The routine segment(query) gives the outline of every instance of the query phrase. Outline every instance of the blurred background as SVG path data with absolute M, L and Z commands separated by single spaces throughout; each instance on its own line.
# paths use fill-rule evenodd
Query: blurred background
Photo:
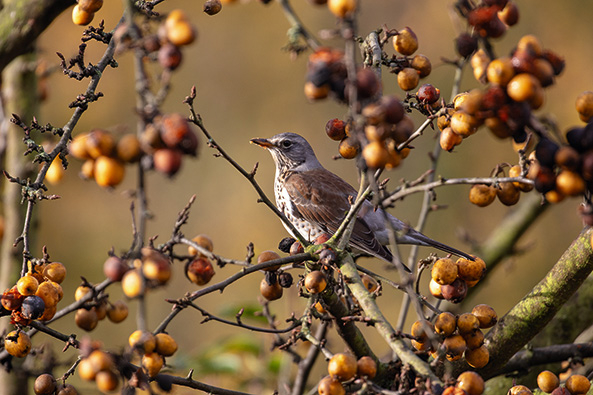
M 269 196 L 273 196 L 274 163 L 265 151 L 248 143 L 252 137 L 269 137 L 285 130 L 300 133 L 310 141 L 323 165 L 356 185 L 355 162 L 331 159 L 337 152 L 337 144 L 326 137 L 323 127 L 330 118 L 345 118 L 348 108 L 330 100 L 310 104 L 303 93 L 307 53 L 293 60 L 284 49 L 288 24 L 276 2 L 265 6 L 257 1 L 226 3 L 219 14 L 212 17 L 202 13 L 202 2 L 168 0 L 154 10 L 164 13 L 179 7 L 187 12 L 198 31 L 198 42 L 184 49 L 182 66 L 173 74 L 172 87 L 162 111 L 189 114 L 182 101 L 194 84 L 197 89 L 196 108 L 214 139 L 248 171 L 259 161 L 257 180 Z M 205 232 L 214 242 L 214 252 L 229 258 L 244 259 L 247 243 L 254 242 L 256 254 L 264 250 L 275 249 L 286 232 L 276 217 L 262 204 L 257 203 L 257 195 L 248 182 L 223 159 L 215 157 L 202 136 L 198 160 L 184 159 L 183 169 L 172 179 L 150 172 L 147 181 L 148 203 L 154 217 L 148 224 L 148 236 L 158 235 L 156 243 L 168 240 L 177 214 L 194 194 L 197 198 L 183 232 L 190 237 Z M 74 290 L 83 275 L 92 283 L 103 280 L 102 265 L 111 247 L 118 253 L 127 250 L 133 241 L 129 191 L 135 189 L 136 172 L 129 166 L 124 183 L 110 191 L 78 178 L 81 163 L 73 159 L 61 184 L 50 187 L 49 193 L 60 195 L 61 199 L 36 205 L 38 235 L 31 250 L 37 257 L 45 244 L 52 259 L 66 264 L 68 273 L 63 306 L 73 300 Z M 593 90 L 592 3 L 515 0 L 521 14 L 519 23 L 494 43 L 497 55 L 507 54 L 523 34 L 537 34 L 544 46 L 566 58 L 566 70 L 546 92 L 546 103 L 537 113 L 550 115 L 564 132 L 568 127 L 581 124 L 574 108 L 575 97 L 584 90 Z M 544 276 L 583 227 L 576 211 L 580 201 L 570 198 L 548 209 L 518 244 L 527 250 L 489 272 L 483 284 L 472 295 L 467 306 L 488 302 L 501 316 Z M 412 1 L 377 0 L 361 2 L 359 34 L 363 36 L 384 25 L 397 30 L 409 25 L 419 37 L 419 52 L 431 58 L 434 72 L 424 80 L 440 88 L 442 97 L 449 98 L 454 70 L 441 59 L 456 57 L 452 41 L 463 28 L 449 1 L 420 0 Z M 212 322 L 199 325 L 202 318 L 196 311 L 183 311 L 168 329 L 180 345 L 180 352 L 167 362 L 185 372 L 206 356 L 220 356 L 220 367 L 232 369 L 241 368 L 239 377 L 270 379 L 273 370 L 285 375 L 288 358 L 276 350 L 267 360 L 271 365 L 258 363 L 259 353 L 268 351 L 272 339 Z M 453 186 L 437 190 L 437 203 L 448 208 L 431 213 L 424 232 L 431 237 L 461 249 L 472 250 L 458 235 L 465 233 L 481 243 L 512 209 L 496 203 L 484 209 L 471 205 L 467 198 L 469 186 Z M 134 78 L 131 54 L 121 54 L 118 69 L 107 69 L 98 89 L 106 95 L 86 111 L 74 132 L 74 136 L 96 128 L 106 128 L 117 135 L 136 130 Z M 509 141 L 500 141 L 483 129 L 450 153 L 443 153 L 437 172 L 446 178 L 488 176 L 497 163 L 518 161 Z M 57 72 L 48 79 L 49 95 L 38 116 L 40 124 L 64 125 L 72 114 L 67 105 L 86 88 L 86 82 L 77 82 Z M 59 63 L 56 51 L 68 57 L 77 53 L 83 28 L 72 24 L 69 9 L 42 35 L 38 47 L 40 56 L 53 66 Z M 234 284 L 221 294 L 212 294 L 196 302 L 214 314 L 234 314 L 243 306 L 258 306 L 260 276 L 253 275 Z M 415 150 L 400 167 L 384 174 L 391 179 L 388 188 L 393 189 L 402 179 L 414 180 L 429 167 L 428 153 L 437 141 L 432 130 L 414 143 Z M 168 286 L 149 295 L 149 328 L 154 328 L 172 308 L 163 298 L 178 298 L 197 288 L 183 276 L 182 267 L 174 267 L 174 278 Z M 130 302 L 131 316 L 120 326 L 103 320 L 90 336 L 103 341 L 108 348 L 122 347 L 135 327 L 134 302 Z M 313 6 L 305 0 L 294 0 L 293 7 L 312 33 L 335 27 L 335 19 L 326 8 Z M 293 286 L 280 301 L 270 304 L 281 328 L 292 310 L 299 316 L 305 305 Z M 415 226 L 422 195 L 414 195 L 397 204 L 391 213 Z M 401 293 L 387 288 L 378 302 L 395 323 L 400 307 Z M 114 28 L 122 13 L 121 3 L 108 1 L 95 17 L 104 19 L 108 30 Z M 384 93 L 404 96 L 393 75 L 383 73 Z M 87 62 L 97 62 L 105 47 L 92 42 L 87 52 Z M 389 355 L 383 341 L 365 328 L 378 355 Z M 69 334 L 75 330 L 72 318 L 58 320 L 55 328 Z M 231 266 L 219 269 L 212 281 L 219 281 L 239 270 Z M 463 79 L 463 91 L 479 86 L 469 71 Z M 209 384 L 234 386 L 215 374 L 206 380 Z M 125 298 L 117 284 L 108 289 L 112 299 Z M 343 351 L 344 345 L 338 339 L 329 345 L 333 352 Z M 81 383 L 82 394 L 97 391 L 92 384 Z M 369 268 L 382 272 L 382 263 L 368 259 Z M 234 347 L 243 353 L 239 359 L 226 352 Z M 311 377 L 317 381 L 325 371 L 318 362 L 318 372 Z M 258 393 L 254 383 L 242 389 Z M 421 257 L 435 251 L 421 249 Z M 330 41 L 326 44 L 340 46 L 340 41 Z M 203 379 L 198 367 L 195 378 Z M 238 341 L 225 347 L 229 339 Z M 417 126 L 422 119 L 414 115 Z M 409 324 L 417 319 L 410 314 Z

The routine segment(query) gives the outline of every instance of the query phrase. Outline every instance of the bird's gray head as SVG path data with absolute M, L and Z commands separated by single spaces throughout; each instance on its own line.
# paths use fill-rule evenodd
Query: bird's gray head
M 322 167 L 316 157 L 312 148 L 305 138 L 295 133 L 286 132 L 274 136 L 268 139 L 264 139 L 258 138 L 250 140 L 250 142 L 265 148 L 270 152 L 274 160 L 278 170 L 291 170 L 304 171 Z

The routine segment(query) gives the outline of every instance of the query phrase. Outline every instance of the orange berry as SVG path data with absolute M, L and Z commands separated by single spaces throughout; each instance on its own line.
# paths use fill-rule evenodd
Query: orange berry
M 30 352 L 31 348 L 31 342 L 30 338 L 26 332 L 14 330 L 6 335 L 4 338 L 4 347 L 7 352 L 11 355 L 15 357 L 20 358 L 25 357 Z
M 336 17 L 340 18 L 344 18 L 349 15 L 353 13 L 356 9 L 356 0 L 328 0 L 327 5 L 329 9 Z
M 393 43 L 394 49 L 398 52 L 403 55 L 408 56 L 412 55 L 418 48 L 418 40 L 416 35 L 409 26 L 399 31 L 397 35 L 393 37 Z
M 159 333 L 155 335 L 156 346 L 155 351 L 159 354 L 163 356 L 170 356 L 174 354 L 177 350 L 178 346 L 175 340 L 169 335 L 165 333 Z
M 459 276 L 462 280 L 467 281 L 473 281 L 480 280 L 486 272 L 486 266 L 483 260 L 477 257 L 476 256 L 474 261 L 469 260 L 465 258 L 459 258 L 456 263 L 458 267 Z
M 330 376 L 341 381 L 346 381 L 352 378 L 356 375 L 357 369 L 357 361 L 355 357 L 350 354 L 344 353 L 336 353 L 330 360 L 328 364 L 328 372 Z
M 113 158 L 105 156 L 100 156 L 95 160 L 94 167 L 94 177 L 97 184 L 102 187 L 113 187 L 119 184 L 123 180 L 125 173 L 125 167 L 121 162 Z
M 414 89 L 418 86 L 419 80 L 419 73 L 416 69 L 409 67 L 411 68 L 405 68 L 397 74 L 397 81 L 400 88 L 405 91 L 409 91 Z
M 457 319 L 455 315 L 449 312 L 443 312 L 438 315 L 435 321 L 434 326 L 435 332 L 438 334 L 446 337 L 452 335 L 456 329 L 457 325 Z
M 72 20 L 75 24 L 84 26 L 89 24 L 93 19 L 95 13 L 91 13 L 84 10 L 83 10 L 78 4 L 74 6 L 72 13 Z
M 325 376 L 318 384 L 318 395 L 345 395 L 346 393 L 345 389 L 339 381 L 335 379 L 330 376 Z
M 274 284 L 269 284 L 267 280 L 263 278 L 260 284 L 260 292 L 263 297 L 269 301 L 277 300 L 281 298 L 283 293 L 283 289 L 277 280 Z
M 474 184 L 471 188 L 469 194 L 469 199 L 471 203 L 480 207 L 485 207 L 491 204 L 495 200 L 497 193 L 497 189 L 490 185 L 480 184 Z
M 537 378 L 537 382 L 538 386 L 543 392 L 550 393 L 555 389 L 559 387 L 560 382 L 558 376 L 552 372 L 548 370 L 544 370 L 538 374 Z
M 484 391 L 484 381 L 481 376 L 477 373 L 472 371 L 467 371 L 460 374 L 457 379 L 457 387 L 466 391 L 468 395 L 481 395 Z
M 487 348 L 483 345 L 479 347 L 473 349 L 467 348 L 464 355 L 466 362 L 472 367 L 478 369 L 486 366 L 489 361 L 489 352 Z
M 478 318 L 480 324 L 480 328 L 484 329 L 489 328 L 495 325 L 497 321 L 497 314 L 491 306 L 484 304 L 479 304 L 472 309 L 471 313 Z

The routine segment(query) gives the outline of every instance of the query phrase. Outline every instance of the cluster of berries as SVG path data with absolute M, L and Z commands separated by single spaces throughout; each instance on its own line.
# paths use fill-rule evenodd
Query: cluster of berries
M 484 344 L 484 334 L 481 330 L 492 327 L 497 321 L 497 315 L 493 308 L 483 303 L 474 307 L 470 313 L 464 313 L 458 316 L 448 312 L 444 312 L 437 315 L 433 323 L 427 320 L 418 320 L 411 326 L 412 344 L 418 351 L 429 352 L 434 358 L 438 358 L 438 349 L 441 348 L 447 360 L 456 361 L 464 357 L 466 362 L 473 368 L 482 368 L 489 362 L 489 353 Z
M 328 364 L 328 375 L 321 379 L 318 385 L 318 394 L 323 395 L 345 395 L 346 391 L 344 385 L 357 380 L 357 378 L 364 379 L 373 379 L 377 372 L 377 364 L 375 360 L 368 356 L 363 356 L 357 360 L 353 355 L 345 353 L 338 353 L 333 355 Z
M 429 289 L 432 295 L 439 299 L 444 299 L 453 303 L 461 303 L 467 294 L 468 288 L 476 285 L 483 277 L 486 271 L 486 265 L 484 261 L 478 257 L 474 257 L 474 261 L 461 257 L 455 261 L 450 258 L 440 258 L 434 262 L 431 272 L 431 279 L 429 285 Z

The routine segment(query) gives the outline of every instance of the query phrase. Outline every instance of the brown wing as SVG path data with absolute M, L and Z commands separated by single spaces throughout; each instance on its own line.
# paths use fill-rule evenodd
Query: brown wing
M 304 219 L 315 224 L 333 234 L 338 228 L 350 208 L 349 196 L 355 197 L 358 193 L 350 184 L 334 174 L 324 169 L 317 169 L 309 171 L 291 174 L 285 181 L 285 187 L 296 209 Z M 391 262 L 392 256 L 389 250 L 381 245 L 363 218 L 358 217 L 355 223 L 350 242 L 353 246 L 367 253 Z

